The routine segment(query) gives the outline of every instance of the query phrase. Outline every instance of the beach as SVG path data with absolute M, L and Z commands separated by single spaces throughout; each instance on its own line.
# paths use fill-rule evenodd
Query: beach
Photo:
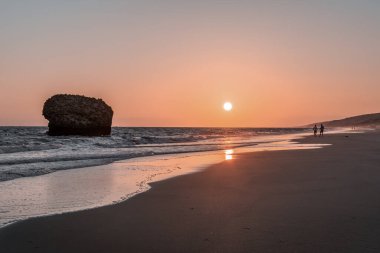
M 322 138 L 308 137 L 299 141 L 306 144 L 317 143 L 333 144 L 322 148 L 303 150 L 269 151 L 246 153 L 235 152 L 231 159 L 211 166 L 200 172 L 181 176 L 153 183 L 151 189 L 118 204 L 89 210 L 38 218 L 29 219 L 0 229 L 0 248 L 2 252 L 380 252 L 380 246 L 380 204 L 379 200 L 380 190 L 380 133 L 376 131 L 357 134 L 349 133 L 328 135 Z

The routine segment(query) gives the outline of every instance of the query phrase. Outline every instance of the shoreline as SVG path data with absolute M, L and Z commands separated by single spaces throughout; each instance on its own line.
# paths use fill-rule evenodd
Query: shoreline
M 143 193 L 151 188 L 150 183 L 168 179 L 201 171 L 212 165 L 232 158 L 234 150 L 238 153 L 260 152 L 266 150 L 285 150 L 296 149 L 319 148 L 319 145 L 307 144 L 299 144 L 297 140 L 304 138 L 305 134 L 283 135 L 282 141 L 260 143 L 253 146 L 246 146 L 228 150 L 224 150 L 169 154 L 141 157 L 118 161 L 102 166 L 92 166 L 79 169 L 63 170 L 36 177 L 21 178 L 0 183 L 0 191 L 4 194 L 0 204 L 0 210 L 4 215 L 0 219 L 0 229 L 25 220 L 30 219 L 94 209 L 121 203 L 134 196 Z M 138 176 L 132 171 L 135 167 L 141 171 Z M 16 213 L 20 218 L 10 216 L 6 213 Z M 98 185 L 103 185 L 102 191 L 98 191 Z M 51 186 L 58 185 L 59 192 Z M 53 191 L 52 196 L 47 195 L 49 191 Z M 13 199 L 9 198 L 6 196 L 14 196 Z M 47 197 L 50 203 L 45 202 Z M 77 194 L 80 198 L 76 199 Z M 12 210 L 13 205 L 16 209 Z
M 119 204 L 84 211 L 27 220 L 6 227 L 0 230 L 0 245 L 8 252 L 79 252 L 102 251 L 119 252 L 129 250 L 133 252 L 192 252 L 196 251 L 207 252 L 250 252 L 254 250 L 261 252 L 293 252 L 298 250 L 302 252 L 375 252 L 380 246 L 376 239 L 376 235 L 380 230 L 377 215 L 380 208 L 377 201 L 380 188 L 377 182 L 380 177 L 380 172 L 376 169 L 380 162 L 378 156 L 379 132 L 350 135 L 327 135 L 323 138 L 308 137 L 302 140 L 303 143 L 332 141 L 334 145 L 321 149 L 260 152 L 241 154 L 237 154 L 237 158 L 214 165 L 201 172 L 153 183 L 150 190 Z M 305 173 L 305 164 L 309 170 Z

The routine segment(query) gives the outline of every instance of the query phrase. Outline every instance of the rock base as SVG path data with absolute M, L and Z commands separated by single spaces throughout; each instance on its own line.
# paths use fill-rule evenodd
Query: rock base
M 71 135 L 90 136 L 110 136 L 111 134 L 111 127 L 93 128 L 75 128 L 59 127 L 49 126 L 49 130 L 48 130 L 47 134 L 51 136 L 66 136 Z

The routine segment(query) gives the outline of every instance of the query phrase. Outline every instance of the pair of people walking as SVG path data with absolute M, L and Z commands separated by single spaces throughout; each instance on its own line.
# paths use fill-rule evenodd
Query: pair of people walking
M 320 131 L 319 135 L 320 137 L 323 136 L 324 132 L 324 128 L 325 128 L 323 124 L 321 124 L 319 129 Z M 315 126 L 313 128 L 314 133 L 314 137 L 317 137 L 318 129 L 317 125 L 315 123 Z

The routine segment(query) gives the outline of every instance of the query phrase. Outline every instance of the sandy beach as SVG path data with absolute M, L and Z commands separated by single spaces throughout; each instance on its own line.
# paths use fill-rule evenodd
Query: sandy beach
M 345 134 L 327 135 L 322 138 L 309 137 L 300 141 L 304 143 L 327 143 L 334 144 L 320 149 L 259 152 L 233 155 L 233 159 L 214 165 L 201 172 L 178 177 L 152 184 L 152 189 L 119 204 L 90 210 L 47 217 L 31 219 L 11 225 L 0 230 L 0 252 L 184 252 L 380 252 L 380 204 L 379 200 L 380 190 L 380 135 L 378 131 L 360 134 Z

